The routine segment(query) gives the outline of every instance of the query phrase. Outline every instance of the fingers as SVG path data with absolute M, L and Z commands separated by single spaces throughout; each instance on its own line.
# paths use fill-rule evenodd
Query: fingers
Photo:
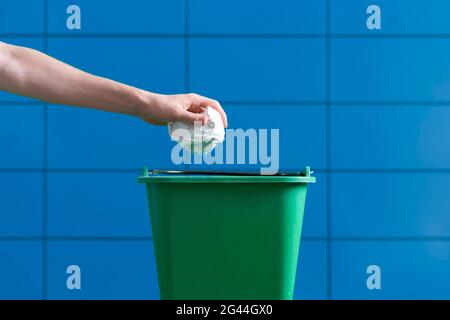
M 210 107 L 211 107 L 217 111 L 218 111 L 222 118 L 223 123 L 225 128 L 228 127 L 227 117 L 225 112 L 218 101 L 206 97 L 200 96 L 196 96 L 199 98 L 198 105 L 203 108 Z
M 207 107 L 210 107 L 216 110 L 220 115 L 225 128 L 228 126 L 226 114 L 219 103 L 215 100 L 195 94 L 186 94 L 182 95 L 178 95 L 166 96 L 160 104 L 159 112 L 155 112 L 151 116 L 143 117 L 146 122 L 157 125 L 163 125 L 170 121 L 180 121 L 191 124 L 195 124 L 197 121 L 204 125 L 208 122 L 208 115 L 204 112 Z
M 190 105 L 188 109 L 190 112 L 199 113 L 204 111 L 205 110 L 205 106 L 204 106 L 193 99 L 190 99 L 189 102 Z
M 207 102 L 207 106 L 209 106 L 211 107 L 220 113 L 225 128 L 227 128 L 228 127 L 227 116 L 225 112 L 219 102 L 215 100 L 207 98 L 205 98 Z
M 187 123 L 194 124 L 196 121 L 201 122 L 202 126 L 206 124 L 208 120 L 208 116 L 204 113 L 194 113 L 189 111 L 183 110 L 181 110 L 177 117 L 178 118 L 177 120 Z

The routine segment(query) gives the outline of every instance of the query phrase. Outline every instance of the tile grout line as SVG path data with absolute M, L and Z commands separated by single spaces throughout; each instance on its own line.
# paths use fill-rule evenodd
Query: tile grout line
M 325 101 L 317 100 L 221 100 L 222 105 L 235 106 L 250 106 L 248 107 L 257 106 L 273 106 L 312 107 L 318 106 L 325 107 L 328 105 L 339 107 L 371 107 L 375 108 L 388 106 L 393 107 L 405 108 L 408 107 L 425 107 L 429 108 L 436 107 L 450 107 L 450 100 L 432 101 L 417 100 L 405 101 L 374 101 L 356 100 L 352 101 L 336 100 Z M 38 100 L 2 100 L 0 102 L 0 106 L 38 106 L 43 104 L 43 102 Z M 188 91 L 188 86 L 185 84 L 185 90 Z
M 184 35 L 185 45 L 184 57 L 185 67 L 184 73 L 185 79 L 185 93 L 189 93 L 190 89 L 189 76 L 190 67 L 189 62 L 190 56 L 189 58 L 190 43 L 189 38 L 190 34 L 189 25 L 189 0 L 185 0 L 184 2 L 185 8 L 185 26 L 184 24 L 185 31 Z
M 44 102 L 43 107 L 43 193 L 43 240 L 42 244 L 43 248 L 42 260 L 43 264 L 42 295 L 43 300 L 48 300 L 48 228 L 48 104 Z M 48 0 L 44 0 L 44 6 L 43 19 L 44 27 L 43 50 L 44 53 L 48 53 Z
M 450 242 L 450 236 L 336 236 L 332 237 L 324 236 L 302 236 L 302 241 L 323 242 L 327 243 L 329 240 L 339 242 Z M 49 242 L 56 242 L 71 241 L 75 242 L 79 241 L 96 242 L 134 241 L 145 241 L 143 242 L 153 241 L 153 236 L 49 236 L 45 237 L 39 236 L 0 236 L 0 241 L 31 241 L 29 242 L 38 241 L 40 242 L 45 240 Z
M 326 285 L 327 289 L 326 292 L 328 301 L 332 299 L 332 233 L 331 190 L 331 175 L 330 171 L 331 165 L 331 106 L 330 102 L 331 100 L 331 81 L 330 77 L 331 69 L 331 43 L 330 36 L 331 32 L 330 27 L 331 24 L 330 19 L 330 0 L 326 0 L 326 5 L 326 81 L 326 153 L 326 181 L 327 185 L 326 190 L 326 199 L 327 203 L 326 208 L 326 223 L 327 237 L 326 248 L 327 278 Z
M 247 33 L 192 33 L 189 38 L 202 39 L 355 39 L 359 40 L 382 39 L 391 39 L 395 40 L 408 39 L 419 39 L 446 40 L 450 39 L 450 33 L 443 34 L 435 33 L 422 34 L 406 33 L 379 34 L 349 33 L 286 33 Z M 78 38 L 113 38 L 117 39 L 144 38 L 154 38 L 181 39 L 185 38 L 185 33 L 89 33 L 77 34 L 55 33 L 0 33 L 0 38 L 42 38 L 42 37 L 63 39 Z
M 189 0 L 185 0 L 184 3 L 185 8 L 184 9 L 184 16 L 185 20 L 184 29 L 185 27 L 184 34 L 184 69 L 185 93 L 189 93 L 190 91 L 190 79 L 189 81 L 190 75 L 190 39 L 189 18 L 190 14 L 189 9 Z M 183 164 L 183 170 L 187 171 L 188 169 L 189 171 L 189 164 Z

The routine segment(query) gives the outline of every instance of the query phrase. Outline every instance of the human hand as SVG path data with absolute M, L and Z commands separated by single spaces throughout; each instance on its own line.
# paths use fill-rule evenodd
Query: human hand
M 224 126 L 227 127 L 227 118 L 226 114 L 219 103 L 215 100 L 192 93 L 186 94 L 165 95 L 150 93 L 147 94 L 143 105 L 138 112 L 138 116 L 148 123 L 159 125 L 164 125 L 168 122 L 176 121 L 180 121 L 193 124 L 196 121 L 201 121 L 203 125 L 207 123 L 209 117 L 203 112 L 207 107 L 211 107 L 220 113 Z
M 161 125 L 174 121 L 180 121 L 193 124 L 196 120 L 206 124 L 208 120 L 207 114 L 203 112 L 209 105 L 220 113 L 225 127 L 227 127 L 227 117 L 219 103 L 215 100 L 195 94 L 187 94 L 167 95 L 157 94 L 111 80 L 89 74 L 32 49 L 5 44 L 0 42 L 0 90 L 24 96 L 31 97 L 50 103 L 85 107 L 137 116 L 150 123 Z

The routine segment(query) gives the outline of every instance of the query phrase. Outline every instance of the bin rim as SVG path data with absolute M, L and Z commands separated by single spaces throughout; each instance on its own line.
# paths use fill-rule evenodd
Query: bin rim
M 245 173 L 233 173 L 205 172 L 197 172 L 193 173 L 188 171 L 152 170 L 145 169 L 144 167 L 142 175 L 137 178 L 138 183 L 303 183 L 303 184 L 316 182 L 316 177 L 311 176 L 312 172 L 308 166 L 304 172 L 276 175 L 261 175 Z

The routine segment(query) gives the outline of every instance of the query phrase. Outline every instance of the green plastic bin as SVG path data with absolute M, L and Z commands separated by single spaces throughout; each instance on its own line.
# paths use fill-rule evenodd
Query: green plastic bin
M 307 185 L 316 181 L 308 167 L 303 173 L 270 176 L 199 173 L 166 173 L 144 170 L 143 175 L 138 178 L 138 182 L 146 184 L 149 204 L 161 299 L 292 299 L 294 289 Z

